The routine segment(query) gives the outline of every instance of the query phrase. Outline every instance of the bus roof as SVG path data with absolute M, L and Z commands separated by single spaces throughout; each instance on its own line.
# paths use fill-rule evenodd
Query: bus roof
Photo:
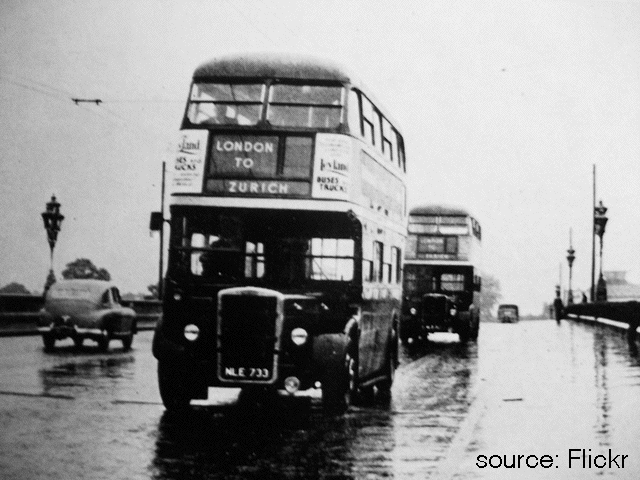
M 347 83 L 362 91 L 401 134 L 401 129 L 396 119 L 392 117 L 386 109 L 361 81 L 340 64 L 327 59 L 310 55 L 287 53 L 243 53 L 241 54 L 232 54 L 216 57 L 198 66 L 193 75 L 193 80 L 197 82 L 223 78 L 233 78 L 237 80 L 248 79 L 273 79 L 295 81 L 301 81 L 310 80 L 322 82 L 328 82 Z
M 458 206 L 441 204 L 426 204 L 418 206 L 412 208 L 409 213 L 411 215 L 432 215 L 455 216 L 471 216 L 470 212 L 463 208 Z
M 246 53 L 229 55 L 217 57 L 206 62 L 197 67 L 193 76 L 194 80 L 201 80 L 209 78 L 224 77 L 247 78 L 273 78 L 289 80 L 307 80 L 330 81 L 345 83 L 353 83 L 353 77 L 341 66 L 328 60 L 306 55 L 262 53 Z

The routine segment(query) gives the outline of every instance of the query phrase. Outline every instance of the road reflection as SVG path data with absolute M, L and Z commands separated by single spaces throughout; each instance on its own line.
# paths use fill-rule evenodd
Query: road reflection
M 370 473 L 376 478 L 391 477 L 390 460 L 380 453 L 392 448 L 392 424 L 390 412 L 382 400 L 366 410 L 353 408 L 344 416 L 323 413 L 317 398 L 279 397 L 261 404 L 239 401 L 233 404 L 196 409 L 184 415 L 163 414 L 158 426 L 155 456 L 151 468 L 155 480 L 202 478 L 325 478 L 348 479 L 363 478 Z
M 472 401 L 471 389 L 477 380 L 477 348 L 476 344 L 464 345 L 445 337 L 443 341 L 430 342 L 422 347 L 403 351 L 392 396 L 376 395 L 373 403 L 353 407 L 344 415 L 333 415 L 323 412 L 318 396 L 302 397 L 279 396 L 259 403 L 240 400 L 229 403 L 198 407 L 184 415 L 163 414 L 158 423 L 154 456 L 150 468 L 154 480 L 217 478 L 324 478 L 347 479 L 392 478 L 396 475 L 430 475 L 446 452 Z
M 116 350 L 105 353 L 88 349 L 79 351 L 73 347 L 57 349 L 54 353 L 46 354 L 50 363 L 39 371 L 42 386 L 42 390 L 45 395 L 57 395 L 63 393 L 67 395 L 98 397 L 106 392 L 111 395 L 122 389 L 125 382 L 134 380 L 135 355 L 131 352 L 124 353 Z

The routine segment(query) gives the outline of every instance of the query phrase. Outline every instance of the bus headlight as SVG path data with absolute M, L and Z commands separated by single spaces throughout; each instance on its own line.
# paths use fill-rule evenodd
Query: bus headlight
M 182 296 L 180 292 L 175 292 L 173 296 L 173 299 L 178 302 L 182 300 Z
M 199 336 L 200 331 L 198 327 L 194 324 L 188 324 L 184 329 L 184 335 L 187 340 L 192 342 L 196 340 Z
M 457 312 L 458 311 L 454 308 L 451 308 L 450 310 L 450 314 L 451 316 L 455 316 Z
M 417 313 L 417 312 L 416 308 L 414 308 L 412 307 L 409 312 L 410 312 L 411 315 L 416 315 Z
M 302 328 L 296 328 L 292 330 L 291 335 L 291 340 L 292 340 L 294 344 L 300 346 L 307 342 L 308 334 L 306 330 Z

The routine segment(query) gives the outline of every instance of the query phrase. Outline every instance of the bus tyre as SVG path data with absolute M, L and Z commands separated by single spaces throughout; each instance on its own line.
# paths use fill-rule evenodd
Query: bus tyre
M 358 371 L 357 359 L 352 355 L 350 351 L 347 351 L 341 361 L 339 360 L 330 362 L 325 369 L 322 384 L 322 398 L 323 406 L 326 410 L 337 413 L 342 413 L 347 410 L 352 400 L 357 396 L 357 369 Z
M 387 348 L 385 363 L 386 378 L 378 383 L 378 390 L 382 392 L 390 392 L 395 378 L 395 372 L 397 364 L 398 348 L 398 340 L 395 328 L 390 335 L 391 340 Z
M 479 320 L 478 320 L 472 331 L 470 336 L 471 340 L 475 341 L 478 339 L 480 324 Z
M 177 368 L 159 360 L 157 369 L 158 377 L 159 391 L 163 404 L 168 412 L 183 412 L 187 410 L 190 404 L 190 401 L 184 381 L 184 374 Z
M 43 339 L 44 349 L 45 351 L 50 352 L 54 350 L 55 346 L 55 337 L 51 334 L 43 334 L 42 339 Z
M 471 331 L 470 327 L 467 323 L 467 325 L 461 326 L 459 332 L 458 330 L 459 339 L 461 343 L 466 343 L 470 340 Z

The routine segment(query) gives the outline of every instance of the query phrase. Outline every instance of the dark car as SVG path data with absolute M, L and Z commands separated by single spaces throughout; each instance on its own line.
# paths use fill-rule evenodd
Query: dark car
M 60 280 L 51 286 L 46 295 L 44 308 L 39 312 L 38 329 L 42 336 L 45 349 L 50 351 L 54 348 L 56 340 L 72 338 L 76 347 L 81 347 L 86 338 L 97 342 L 100 349 L 107 351 L 111 339 L 120 339 L 125 350 L 130 349 L 136 329 L 136 313 L 130 308 L 122 306 L 118 288 L 111 282 L 87 279 Z
M 503 304 L 498 306 L 498 318 L 501 323 L 515 323 L 519 321 L 519 310 L 517 305 L 509 304 Z

